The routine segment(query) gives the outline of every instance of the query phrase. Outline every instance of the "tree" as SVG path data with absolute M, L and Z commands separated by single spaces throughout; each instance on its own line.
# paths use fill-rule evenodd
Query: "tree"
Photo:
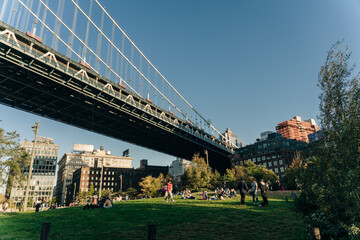
M 95 189 L 93 184 L 91 184 L 88 191 L 87 192 L 87 196 L 93 196 L 95 193 Z
M 220 173 L 216 170 L 215 171 L 212 175 L 211 177 L 210 184 L 213 187 L 219 187 L 223 186 L 222 177 Z
M 360 203 L 359 199 L 360 193 L 360 149 L 360 83 L 359 74 L 352 76 L 353 67 L 348 64 L 351 55 L 348 51 L 346 46 L 344 50 L 339 49 L 342 43 L 338 42 L 329 51 L 325 62 L 320 71 L 318 85 L 322 91 L 320 95 L 320 117 L 322 137 L 312 152 L 312 157 L 306 160 L 307 166 L 297 176 L 303 190 L 299 198 L 296 202 L 296 206 L 305 216 L 309 227 L 320 227 L 323 239 L 360 239 Z
M 110 196 L 114 193 L 109 189 L 103 189 L 101 193 L 101 196 L 104 197 Z
M 299 187 L 298 188 L 297 176 L 306 168 L 306 164 L 304 163 L 300 154 L 301 153 L 296 153 L 295 158 L 294 158 L 292 163 L 289 167 L 285 169 L 285 177 L 283 180 L 283 181 L 285 185 L 288 189 L 298 189 Z
M 259 182 L 262 178 L 265 182 L 270 181 L 273 185 L 277 179 L 277 178 L 276 174 L 272 171 L 265 168 L 265 166 L 259 165 L 254 165 L 256 164 L 251 161 L 248 161 L 246 168 L 247 173 L 249 177 L 254 177 Z M 248 178 L 248 182 L 250 179 L 251 178 Z
M 195 154 L 192 159 L 192 161 L 191 165 L 187 168 L 185 172 L 182 176 L 182 182 L 183 186 L 187 187 L 192 190 L 197 191 L 201 188 L 207 188 L 211 187 L 212 173 L 211 169 L 206 163 L 204 159 L 205 158 L 200 157 L 199 154 Z
M 250 182 L 250 178 L 249 177 L 247 168 L 243 166 L 235 166 L 232 170 L 234 174 L 235 180 L 236 178 L 236 187 L 239 184 L 242 179 L 243 179 L 247 182 Z
M 6 185 L 7 183 L 6 194 L 4 195 L 8 196 L 11 190 L 11 186 L 15 183 L 22 185 L 25 181 L 25 177 L 22 172 L 25 166 L 29 165 L 29 159 L 28 155 L 25 151 L 25 149 L 20 146 L 19 141 L 19 134 L 16 133 L 16 131 L 12 132 L 7 132 L 0 128 L 0 187 Z
M 54 203 L 55 205 L 57 202 L 57 198 L 54 196 L 50 199 L 49 204 L 50 205 Z
M 234 188 L 236 183 L 236 179 L 234 175 L 234 171 L 231 170 L 233 169 L 226 169 L 226 173 L 225 171 L 223 178 L 224 183 L 226 183 L 226 186 L 230 188 Z
M 80 205 L 85 204 L 85 203 L 87 192 L 83 191 L 82 192 L 80 188 L 78 194 L 76 197 L 76 201 L 79 202 Z
M 165 180 L 163 174 L 161 173 L 157 178 L 150 176 L 150 175 L 146 177 L 142 178 L 142 180 L 139 184 L 140 187 L 142 187 L 141 190 L 145 195 L 154 197 L 162 195 L 161 194 L 161 190 L 164 184 L 165 184 Z
M 129 197 L 132 198 L 137 196 L 138 192 L 136 189 L 130 187 L 130 188 L 127 189 L 127 192 L 126 192 Z

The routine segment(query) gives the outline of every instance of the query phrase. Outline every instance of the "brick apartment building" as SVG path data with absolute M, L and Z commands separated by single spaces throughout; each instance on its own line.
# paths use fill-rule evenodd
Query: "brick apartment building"
M 288 139 L 293 139 L 304 142 L 309 142 L 308 135 L 313 133 L 317 131 L 319 131 L 319 127 L 316 123 L 314 119 L 310 119 L 303 121 L 302 122 L 301 117 L 297 116 L 296 116 L 292 118 L 294 119 L 287 120 L 280 123 L 276 126 L 276 131 L 282 135 L 284 137 Z
M 231 155 L 231 163 L 233 167 L 237 165 L 246 165 L 248 161 L 252 161 L 257 165 L 263 165 L 268 169 L 273 171 L 280 179 L 284 176 L 285 169 L 291 164 L 297 152 L 304 152 L 306 148 L 307 143 L 299 141 L 292 139 L 288 139 L 283 137 L 278 133 L 273 133 L 267 132 L 267 136 L 262 135 L 262 140 L 260 139 L 255 143 L 239 149 L 235 150 L 235 154 Z

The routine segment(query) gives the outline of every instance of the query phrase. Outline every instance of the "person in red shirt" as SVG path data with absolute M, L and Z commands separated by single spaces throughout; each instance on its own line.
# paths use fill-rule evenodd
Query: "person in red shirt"
M 173 186 L 170 180 L 169 179 L 168 184 L 167 182 L 165 189 L 166 187 L 165 192 L 165 198 L 164 200 L 167 204 L 169 197 L 172 199 L 172 202 L 175 202 L 172 195 L 172 190 Z

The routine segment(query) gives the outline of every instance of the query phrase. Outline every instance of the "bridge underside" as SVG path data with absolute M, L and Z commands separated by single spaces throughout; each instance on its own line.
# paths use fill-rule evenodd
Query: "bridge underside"
M 221 172 L 230 167 L 229 152 L 215 147 L 211 144 L 181 129 L 141 111 L 132 105 L 118 99 L 105 96 L 102 92 L 74 78 L 69 78 L 61 73 L 40 62 L 33 63 L 32 58 L 13 49 L 0 42 L 0 103 L 18 109 L 71 125 L 87 130 L 145 147 L 171 155 L 188 159 L 192 158 L 193 154 L 198 152 L 203 156 L 204 149 L 208 149 L 210 165 Z

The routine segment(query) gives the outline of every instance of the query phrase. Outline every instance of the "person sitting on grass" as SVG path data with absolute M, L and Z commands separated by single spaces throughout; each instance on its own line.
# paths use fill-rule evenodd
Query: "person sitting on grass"
M 186 199 L 186 196 L 185 189 L 182 193 L 182 199 Z
M 88 204 L 84 206 L 83 209 L 84 210 L 90 210 L 95 208 L 99 208 L 99 205 L 95 204 L 87 203 Z
M 111 197 L 107 197 L 103 206 L 103 208 L 112 208 L 113 206 L 113 204 L 110 198 Z
M 209 200 L 209 198 L 207 192 L 208 191 L 203 191 L 203 195 L 202 193 L 203 200 Z
M 49 206 L 49 210 L 55 210 L 57 208 L 55 203 L 52 203 L 50 207 Z
M 189 198 L 191 195 L 191 191 L 187 188 L 183 191 L 182 198 L 183 199 L 189 199 Z
M 6 211 L 8 207 L 8 203 L 6 200 L 3 205 L 2 211 L 5 212 L 6 212 Z
M 222 188 L 218 191 L 217 192 L 217 196 L 219 200 L 225 200 L 224 197 L 224 195 L 225 193 L 223 188 Z
M 235 197 L 236 192 L 235 191 L 233 188 L 230 190 L 230 196 L 231 198 Z

